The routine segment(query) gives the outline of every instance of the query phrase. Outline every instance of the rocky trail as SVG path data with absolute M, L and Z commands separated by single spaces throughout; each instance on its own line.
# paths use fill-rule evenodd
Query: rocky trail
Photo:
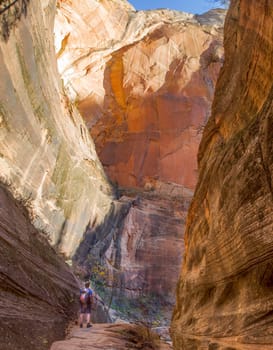
M 151 348 L 147 342 L 146 346 L 142 340 L 135 337 L 135 326 L 130 324 L 111 324 L 93 324 L 92 328 L 79 328 L 77 325 L 71 328 L 68 334 L 67 339 L 53 343 L 50 350 L 97 350 L 99 349 L 108 350 L 143 349 L 147 350 Z M 153 340 L 156 341 L 156 349 L 161 350 L 169 350 L 173 348 L 169 345 L 159 340 Z

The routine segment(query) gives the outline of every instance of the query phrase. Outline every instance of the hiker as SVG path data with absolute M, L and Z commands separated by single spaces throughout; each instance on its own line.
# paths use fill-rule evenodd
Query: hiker
M 86 281 L 84 285 L 85 285 L 85 288 L 80 290 L 80 315 L 79 319 L 80 327 L 81 329 L 83 327 L 84 317 L 86 315 L 87 328 L 93 327 L 92 326 L 90 322 L 91 314 L 91 307 L 93 300 L 93 292 L 91 288 L 90 287 L 90 282 Z

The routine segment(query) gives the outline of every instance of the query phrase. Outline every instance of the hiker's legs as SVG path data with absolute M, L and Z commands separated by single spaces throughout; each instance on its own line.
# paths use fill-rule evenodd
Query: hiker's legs
M 92 304 L 88 305 L 86 310 L 86 314 L 87 328 L 93 327 L 92 326 L 90 322 L 91 318 L 91 305 Z
M 80 313 L 79 320 L 79 324 L 82 325 L 84 321 L 84 313 Z
M 86 307 L 85 309 L 84 305 L 81 304 L 80 309 L 79 323 L 81 328 L 84 322 L 84 318 L 86 311 Z

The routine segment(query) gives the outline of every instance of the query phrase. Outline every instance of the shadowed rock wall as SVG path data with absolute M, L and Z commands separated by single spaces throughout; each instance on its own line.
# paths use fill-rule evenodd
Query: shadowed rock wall
M 30 222 L 26 209 L 7 192 L 1 184 L 0 189 L 0 328 L 1 350 L 48 349 L 54 340 L 61 339 L 65 336 L 65 327 L 71 318 L 76 316 L 77 304 L 75 300 L 78 290 L 77 281 L 61 258 L 49 244 L 46 238 L 39 233 Z
M 146 193 L 131 197 L 124 195 L 113 206 L 111 214 L 102 226 L 96 230 L 88 227 L 85 236 L 78 249 L 75 259 L 80 265 L 87 264 L 92 272 L 93 263 L 99 262 L 104 263 L 115 281 L 115 286 L 121 290 L 114 295 L 136 299 L 146 294 L 155 295 L 161 300 L 162 305 L 174 305 L 175 288 L 179 272 L 177 267 L 181 262 L 183 247 L 183 227 L 189 202 L 176 199 L 166 199 Z
M 247 349 L 252 349 L 243 344 L 252 344 L 255 349 L 271 348 L 273 343 L 273 299 L 272 295 L 273 279 L 273 215 L 273 195 L 272 186 L 273 164 L 273 104 L 272 66 L 273 43 L 273 9 L 270 1 L 232 0 L 225 24 L 225 63 L 218 82 L 211 117 L 205 129 L 199 152 L 199 180 L 188 216 L 185 239 L 186 252 L 177 292 L 177 304 L 173 315 L 172 330 L 175 349 Z

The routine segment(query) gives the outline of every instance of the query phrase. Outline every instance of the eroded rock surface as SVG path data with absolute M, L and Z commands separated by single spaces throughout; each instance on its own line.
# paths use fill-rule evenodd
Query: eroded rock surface
M 57 53 L 59 70 L 65 85 L 70 91 L 70 96 L 77 104 L 94 139 L 99 156 L 111 180 L 122 186 L 131 187 L 141 187 L 153 185 L 158 181 L 177 183 L 193 190 L 196 183 L 196 156 L 203 126 L 208 118 L 216 80 L 223 59 L 222 40 L 222 28 L 225 11 L 215 10 L 205 16 L 196 16 L 181 12 L 166 10 L 136 12 L 123 1 L 103 1 L 87 0 L 83 2 L 60 0 L 55 26 L 55 42 Z
M 57 339 L 64 339 L 66 326 L 70 319 L 76 316 L 77 306 L 75 302 L 78 289 L 76 278 L 71 273 L 68 267 L 49 244 L 46 238 L 39 233 L 30 222 L 26 209 L 7 192 L 1 184 L 0 189 L 0 318 L 0 328 L 1 350 L 24 350 L 29 349 L 33 350 L 48 349 L 51 343 Z
M 144 292 L 154 293 L 161 296 L 163 304 L 172 301 L 183 251 L 184 218 L 188 207 L 183 204 L 189 201 L 196 183 L 197 172 L 196 155 L 203 128 L 208 118 L 216 80 L 223 61 L 222 30 L 225 11 L 216 10 L 200 16 L 169 10 L 145 11 L 136 12 L 126 1 L 97 1 L 93 0 L 75 1 L 59 0 L 55 25 L 55 41 L 59 70 L 70 98 L 76 103 L 94 140 L 98 154 L 111 181 L 125 188 L 125 193 L 131 189 L 139 192 L 138 197 L 124 198 L 114 204 L 106 221 L 96 229 L 89 225 L 75 258 L 81 264 L 94 256 L 103 260 L 113 274 L 118 274 L 119 285 L 124 296 L 136 296 Z M 142 190 L 156 194 L 153 199 L 141 194 Z
M 144 294 L 152 295 L 156 295 L 161 304 L 167 303 L 174 304 L 175 288 L 178 277 L 177 265 L 181 263 L 183 248 L 183 233 L 182 228 L 184 224 L 187 208 L 187 203 L 182 203 L 182 200 L 164 199 L 156 196 L 153 198 L 147 198 L 139 196 L 132 200 L 128 197 L 122 197 L 121 200 L 126 202 L 131 200 L 131 205 L 127 215 L 117 234 L 116 242 L 115 246 L 109 247 L 105 254 L 109 265 L 114 261 L 121 272 L 122 288 L 122 292 L 128 297 L 138 297 Z
M 71 257 L 76 249 L 89 222 L 100 224 L 109 210 L 112 199 L 112 192 L 96 154 L 94 145 L 80 115 L 69 101 L 63 90 L 57 71 L 55 54 L 53 44 L 53 22 L 55 11 L 55 1 L 2 1 L 0 17 L 2 24 L 0 46 L 0 73 L 1 77 L 0 92 L 0 239 L 0 348 L 4 350 L 48 349 L 53 340 L 64 338 L 66 324 L 78 308 L 78 300 L 74 298 L 78 290 L 77 281 L 56 251 L 63 253 L 64 257 Z M 19 19 L 18 4 L 27 8 Z M 48 243 L 55 246 L 56 252 Z
M 272 236 L 273 224 L 273 197 L 272 193 L 273 157 L 272 80 L 273 68 L 272 63 L 273 41 L 272 8 L 266 0 L 257 1 L 251 0 L 232 0 L 225 27 L 225 63 L 218 82 L 211 117 L 205 129 L 199 152 L 200 177 L 188 217 L 185 242 L 186 250 L 181 277 L 178 288 L 177 303 L 173 317 L 172 330 L 175 349 L 228 349 L 253 349 L 271 348 L 273 343 L 273 300 L 272 295 L 273 277 L 273 240 Z M 219 338 L 230 337 L 234 340 L 232 346 L 222 345 L 217 341 L 207 340 L 202 347 L 196 336 L 202 336 Z
M 179 198 L 162 198 L 155 193 L 128 193 L 120 198 L 113 207 L 112 214 L 101 228 L 95 232 L 91 227 L 87 229 L 84 239 L 78 249 L 75 259 L 80 265 L 87 265 L 92 272 L 95 262 L 101 261 L 105 264 L 111 276 L 111 285 L 118 289 L 114 295 L 121 305 L 126 302 L 125 298 L 138 300 L 146 295 L 155 297 L 150 303 L 156 303 L 159 311 L 159 303 L 166 312 L 166 317 L 170 320 L 171 309 L 174 303 L 175 291 L 183 250 L 183 228 L 190 198 L 183 201 Z
M 23 16 L 11 30 L 8 40 L 0 42 L 0 71 L 2 82 L 0 86 L 0 152 L 1 181 L 9 187 L 15 197 L 23 200 L 27 207 L 34 225 L 48 234 L 52 244 L 56 246 L 68 257 L 73 255 L 89 222 L 101 223 L 110 208 L 112 197 L 111 189 L 96 154 L 93 142 L 81 117 L 65 95 L 57 71 L 53 43 L 53 23 L 55 11 L 55 1 L 30 1 L 27 10 L 27 17 Z M 14 14 L 8 11 L 0 16 Z M 10 9 L 17 5 L 13 4 Z

